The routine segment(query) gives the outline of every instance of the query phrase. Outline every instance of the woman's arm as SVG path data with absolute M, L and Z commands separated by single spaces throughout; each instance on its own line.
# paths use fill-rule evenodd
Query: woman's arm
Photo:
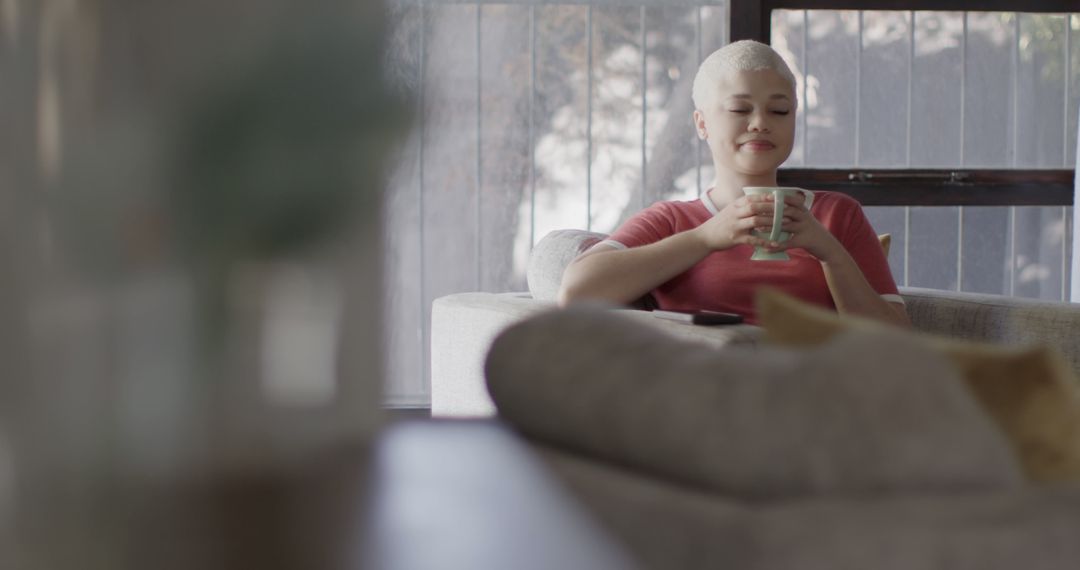
M 557 299 L 559 305 L 564 306 L 574 301 L 589 299 L 608 301 L 623 304 L 632 302 L 667 281 L 685 271 L 709 254 L 711 250 L 693 229 L 673 235 L 652 244 L 628 249 L 618 249 L 612 246 L 602 245 L 584 253 L 568 265 L 564 273 Z
M 831 293 L 839 313 L 863 316 L 905 327 L 911 327 L 911 323 L 903 304 L 887 302 L 870 285 L 856 262 L 842 245 L 837 242 L 838 250 L 832 253 L 828 259 L 821 259 L 822 267 Z
M 599 246 L 582 254 L 568 265 L 564 273 L 557 300 L 561 306 L 580 300 L 600 300 L 623 304 L 632 302 L 685 271 L 714 251 L 724 250 L 739 244 L 762 246 L 779 244 L 751 236 L 750 231 L 755 227 L 769 227 L 772 223 L 773 204 L 765 200 L 764 196 L 740 197 L 697 228 L 672 235 L 651 244 L 622 250 L 609 246 Z
M 800 200 L 790 198 L 785 201 L 785 215 L 791 217 L 793 221 L 785 223 L 783 229 L 792 232 L 792 238 L 778 249 L 804 248 L 820 261 L 832 297 L 839 313 L 856 315 L 909 328 L 911 323 L 903 304 L 888 302 L 870 285 L 859 265 L 841 242 L 807 211 Z

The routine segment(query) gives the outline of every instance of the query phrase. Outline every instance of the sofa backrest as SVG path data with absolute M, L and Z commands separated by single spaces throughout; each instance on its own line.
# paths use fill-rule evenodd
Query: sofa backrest
M 1074 371 L 1080 372 L 1080 304 L 1043 301 L 1013 297 L 919 288 L 902 287 L 900 292 L 905 300 L 908 313 L 917 329 L 931 333 L 950 337 L 1012 345 L 1043 344 L 1055 347 L 1066 357 Z

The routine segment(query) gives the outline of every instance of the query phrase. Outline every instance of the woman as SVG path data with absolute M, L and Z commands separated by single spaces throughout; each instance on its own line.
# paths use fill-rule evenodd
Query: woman
M 774 208 L 772 196 L 744 196 L 742 189 L 748 186 L 777 186 L 777 169 L 789 156 L 793 145 L 797 104 L 794 76 L 781 57 L 767 45 L 751 41 L 738 41 L 715 51 L 701 64 L 693 84 L 694 122 L 698 134 L 709 146 L 717 177 L 700 200 L 659 202 L 632 217 L 605 240 L 579 256 L 567 267 L 559 294 L 560 305 L 587 298 L 627 304 L 650 292 L 661 309 L 704 309 L 737 313 L 756 323 L 753 300 L 755 289 L 768 285 L 809 302 L 834 308 L 843 314 L 854 314 L 904 326 L 911 326 L 877 237 L 857 202 L 843 194 L 815 191 L 812 212 L 805 208 L 801 197 L 788 197 L 785 202 L 783 230 L 792 234 L 784 244 L 753 236 L 750 230 L 771 228 Z M 755 245 L 770 251 L 787 251 L 791 261 L 750 261 Z

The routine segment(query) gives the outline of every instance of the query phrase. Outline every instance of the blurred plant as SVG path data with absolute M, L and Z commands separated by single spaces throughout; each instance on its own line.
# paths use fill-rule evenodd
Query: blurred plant
M 175 220 L 177 244 L 194 280 L 198 305 L 203 312 L 201 342 L 210 352 L 221 350 L 229 327 L 230 282 L 241 264 L 299 255 L 339 238 L 355 224 L 371 224 L 379 213 L 386 155 L 403 135 L 412 106 L 384 82 L 384 29 L 376 24 L 384 20 L 381 3 L 363 3 L 359 7 L 330 10 L 283 21 L 269 48 L 253 63 L 244 62 L 242 68 L 221 67 L 208 88 L 178 115 L 181 120 L 172 157 L 169 206 Z
M 193 262 L 221 267 L 242 259 L 259 259 L 291 253 L 334 235 L 381 190 L 384 157 L 402 133 L 409 105 L 386 87 L 383 77 L 383 30 L 373 24 L 383 17 L 335 18 L 331 14 L 282 29 L 276 42 L 254 68 L 239 72 L 227 68 L 213 89 L 182 115 L 172 199 L 179 225 L 180 242 Z
M 1018 49 L 1020 58 L 1024 63 L 1037 65 L 1040 82 L 1051 88 L 1060 85 L 1066 80 L 1073 80 L 1080 71 L 1080 62 L 1073 61 L 1072 70 L 1065 70 L 1067 58 L 1065 53 L 1072 48 L 1066 28 L 1071 27 L 1074 33 L 1080 29 L 1080 17 L 1067 14 L 1010 14 L 1012 18 L 1002 20 L 1011 24 L 1014 18 L 1019 17 L 1019 28 Z
M 319 485 L 290 486 L 285 461 L 370 437 L 379 403 L 377 320 L 365 309 L 346 314 L 339 339 L 353 360 L 340 367 L 338 399 L 310 414 L 265 397 L 259 351 L 272 284 L 264 279 L 239 311 L 228 294 L 235 272 L 252 262 L 309 259 L 307 253 L 355 249 L 356 263 L 330 258 L 325 273 L 353 287 L 361 301 L 379 287 L 377 245 L 358 239 L 376 233 L 384 158 L 404 132 L 410 106 L 381 81 L 384 44 L 382 1 L 238 0 L 234 2 L 142 0 L 138 2 L 22 3 L 29 39 L 1 58 L 9 157 L 2 166 L 8 277 L 0 312 L 8 317 L 0 336 L 23 341 L 18 359 L 8 357 L 0 443 L 9 444 L 15 478 L 17 535 L 5 534 L 5 513 L 0 510 L 0 566 L 46 568 L 210 568 L 248 566 L 313 568 L 327 565 L 296 562 L 328 556 L 323 543 L 339 540 L 334 524 L 299 495 Z M 49 161 L 42 161 L 33 143 L 48 138 Z M 55 30 L 34 41 L 35 28 Z M 76 12 L 37 9 L 56 4 Z M 43 137 L 33 119 L 50 127 Z
M 175 253 L 195 272 L 220 275 L 240 260 L 264 260 L 301 251 L 333 238 L 376 202 L 371 199 L 381 191 L 385 159 L 405 133 L 413 105 L 385 81 L 385 18 L 383 2 L 331 2 L 317 7 L 286 1 L 265 6 L 272 29 L 259 31 L 260 40 L 226 34 L 217 45 L 162 48 L 169 40 L 135 45 L 152 50 L 147 65 L 165 70 L 121 92 L 101 95 L 106 110 L 64 140 L 65 163 L 50 201 L 55 208 L 59 255 L 71 255 L 83 276 L 113 280 L 148 266 L 172 261 Z M 98 82 L 120 84 L 133 72 L 115 63 Z M 160 6 L 147 13 L 165 12 Z

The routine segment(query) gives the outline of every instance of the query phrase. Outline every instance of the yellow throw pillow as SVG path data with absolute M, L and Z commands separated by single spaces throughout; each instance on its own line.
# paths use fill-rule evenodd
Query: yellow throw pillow
M 1069 366 L 1055 349 L 1047 346 L 1010 347 L 956 340 L 912 332 L 931 348 L 941 351 L 956 365 L 977 400 L 1002 429 L 1017 454 L 1029 479 L 1040 482 L 1069 481 L 1080 480 L 1080 397 L 1075 376 Z M 810 305 L 775 290 L 763 289 L 756 296 L 757 312 L 767 340 L 776 344 L 805 346 L 823 343 L 836 334 L 848 331 L 867 330 L 889 326 L 862 318 L 839 315 L 826 309 Z
M 886 258 L 888 258 L 890 250 L 891 242 L 891 234 L 887 233 L 883 234 L 880 234 L 877 236 L 880 244 L 884 252 Z

